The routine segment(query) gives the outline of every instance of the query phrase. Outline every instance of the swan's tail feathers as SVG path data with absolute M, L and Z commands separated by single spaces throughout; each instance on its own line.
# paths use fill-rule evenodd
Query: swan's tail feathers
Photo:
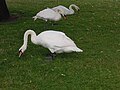
M 36 16 L 31 17 L 34 19 L 34 22 L 37 18 L 37 16 Z
M 77 47 L 72 47 L 72 50 L 75 52 L 83 52 L 83 50 Z
M 74 50 L 76 51 L 74 52 L 83 52 L 83 50 L 79 48 L 76 47 Z
M 64 52 L 69 52 L 67 53 L 72 52 L 83 52 L 83 50 L 82 50 L 77 47 L 66 47 L 65 49 L 64 47 Z
M 46 9 L 50 9 L 48 6 Z

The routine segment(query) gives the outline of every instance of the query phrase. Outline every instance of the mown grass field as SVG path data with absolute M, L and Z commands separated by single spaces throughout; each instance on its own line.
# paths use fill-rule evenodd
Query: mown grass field
M 6 0 L 11 14 L 17 15 L 20 17 L 16 21 L 12 22 L 0 22 L 0 90 L 120 90 L 120 1 L 118 0 Z M 28 29 L 32 29 L 38 34 L 44 30 L 45 22 L 41 20 L 37 20 L 34 22 L 32 18 L 37 12 L 47 7 L 52 7 L 56 6 L 60 4 L 67 7 L 73 3 L 80 7 L 80 11 L 75 13 L 75 14 L 67 17 L 67 20 L 62 19 L 62 20 L 57 22 L 56 21 L 57 25 L 52 26 L 48 23 L 46 29 L 62 31 L 66 33 L 66 35 L 73 39 L 78 47 L 84 50 L 84 53 L 80 53 L 58 54 L 54 61 L 45 60 L 45 56 L 48 52 L 48 50 L 40 46 L 37 46 L 31 43 L 29 39 L 28 48 L 20 59 L 18 56 L 18 50 L 21 46 L 23 42 L 23 36 L 24 32 Z

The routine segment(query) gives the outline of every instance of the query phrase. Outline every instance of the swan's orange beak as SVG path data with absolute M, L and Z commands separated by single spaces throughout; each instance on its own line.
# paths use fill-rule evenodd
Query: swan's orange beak
M 21 57 L 23 53 L 20 49 L 19 53 L 19 57 Z

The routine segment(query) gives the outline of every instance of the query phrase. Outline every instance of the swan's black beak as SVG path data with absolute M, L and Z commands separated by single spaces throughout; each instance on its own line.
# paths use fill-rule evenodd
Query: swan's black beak
M 80 11 L 80 9 L 76 10 L 79 11 Z
M 21 57 L 23 53 L 21 49 L 19 52 L 19 57 Z

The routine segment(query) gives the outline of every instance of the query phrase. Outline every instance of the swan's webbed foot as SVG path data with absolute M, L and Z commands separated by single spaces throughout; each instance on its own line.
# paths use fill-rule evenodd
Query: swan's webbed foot
M 54 60 L 55 56 L 56 58 L 56 53 L 50 53 L 46 55 L 46 58 L 49 60 Z

